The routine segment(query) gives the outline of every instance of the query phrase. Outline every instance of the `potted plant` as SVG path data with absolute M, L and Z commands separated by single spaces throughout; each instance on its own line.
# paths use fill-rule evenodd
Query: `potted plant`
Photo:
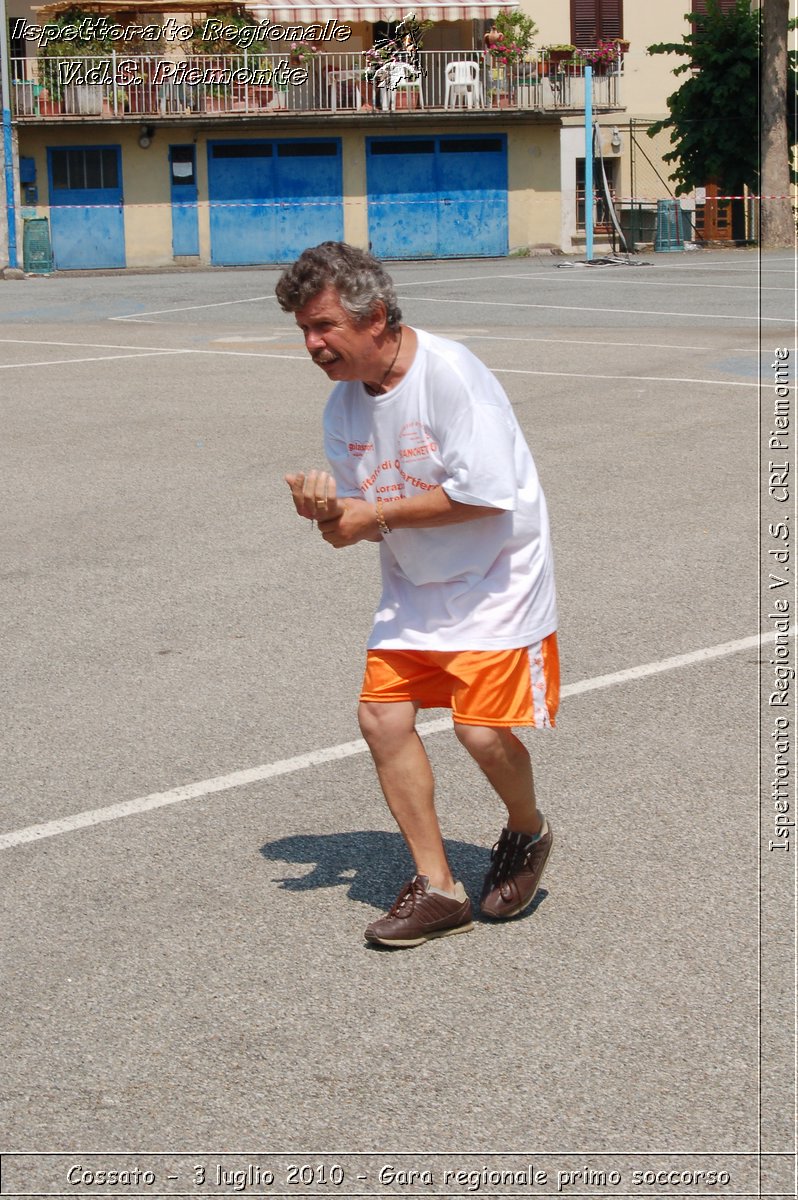
M 202 105 L 206 113 L 225 113 L 245 111 L 249 108 L 258 107 L 251 85 L 244 83 L 227 83 L 218 78 L 228 68 L 220 60 L 236 57 L 240 62 L 228 65 L 243 67 L 245 62 L 250 69 L 256 69 L 261 65 L 264 42 L 262 38 L 254 38 L 248 33 L 246 38 L 241 37 L 242 31 L 255 27 L 256 23 L 251 15 L 232 7 L 214 13 L 214 17 L 226 31 L 232 29 L 232 37 L 205 36 L 207 20 L 195 21 L 193 25 L 193 35 L 190 41 L 190 53 L 207 61 L 201 63 L 204 73 L 202 86 L 192 86 L 192 107 Z
M 552 65 L 557 65 L 573 59 L 577 48 L 571 44 L 554 44 L 543 48 L 549 63 Z
M 38 72 L 40 81 L 48 93 L 48 103 L 63 105 L 57 110 L 97 116 L 103 111 L 103 100 L 109 95 L 113 101 L 113 92 L 107 93 L 106 85 L 99 83 L 86 83 L 83 79 L 84 71 L 77 71 L 74 83 L 65 83 L 63 67 L 67 64 L 77 64 L 89 68 L 100 64 L 96 60 L 109 60 L 118 44 L 109 37 L 77 37 L 74 31 L 87 21 L 89 29 L 97 19 L 95 14 L 74 5 L 55 16 L 47 24 L 57 26 L 61 32 L 38 51 Z M 125 54 L 131 55 L 157 52 L 158 40 L 152 39 L 145 42 L 125 42 Z M 95 60 L 82 65 L 81 60 Z
M 128 111 L 128 93 L 126 88 L 109 88 L 107 94 L 102 94 L 102 116 L 105 118 L 112 118 Z
M 517 102 L 520 107 L 527 108 L 533 107 L 536 99 L 535 88 L 542 73 L 541 69 L 542 63 L 533 53 L 528 53 L 517 69 L 516 79 L 518 87 Z
M 582 63 L 591 65 L 595 74 L 602 75 L 611 73 L 616 67 L 620 59 L 620 52 L 616 40 L 599 39 L 596 48 L 581 49 L 578 53 L 578 58 Z
M 102 90 L 80 82 L 82 72 L 77 72 L 77 82 L 68 84 L 64 82 L 64 67 L 85 58 L 110 55 L 112 43 L 96 39 L 87 40 L 75 38 L 70 27 L 79 25 L 89 14 L 74 6 L 57 15 L 51 23 L 59 29 L 59 33 L 38 51 L 38 74 L 51 102 L 56 102 L 68 112 L 102 112 Z M 96 98 L 91 94 L 97 92 Z
M 241 37 L 242 31 L 256 27 L 256 21 L 250 14 L 237 11 L 225 10 L 218 12 L 214 11 L 214 19 L 226 30 L 233 29 L 232 37 L 202 37 L 206 31 L 207 21 L 194 22 L 193 35 L 190 42 L 191 52 L 196 55 L 208 55 L 217 58 L 223 56 L 242 55 L 244 45 L 249 52 L 268 49 L 263 38 L 255 38 L 248 33 L 245 39 Z
M 271 86 L 260 84 L 249 84 L 247 88 L 248 104 L 251 109 L 264 109 L 268 108 L 273 97 L 274 92 Z
M 486 31 L 484 57 L 490 72 L 492 82 L 497 84 L 497 91 L 506 79 L 506 68 L 519 68 L 527 57 L 534 44 L 534 37 L 538 29 L 533 19 L 522 12 L 512 11 L 507 8 L 500 8 L 491 28 Z
M 314 91 L 314 63 L 320 48 L 308 39 L 292 44 L 289 61 L 292 68 L 303 68 L 304 77 L 295 72 L 289 89 L 283 98 L 285 102 L 281 107 L 287 107 L 295 111 L 306 111 L 313 108 L 312 98 Z
M 523 62 L 534 44 L 533 39 L 538 30 L 532 18 L 517 10 L 501 9 L 494 20 L 493 26 L 486 33 L 484 38 L 485 48 L 484 55 L 489 64 L 495 67 L 513 65 Z
M 303 66 L 312 64 L 313 60 L 318 52 L 318 48 L 310 41 L 298 41 L 292 48 L 290 54 L 290 66 Z
M 492 101 L 502 107 L 510 104 L 510 79 L 517 84 L 518 74 L 532 47 L 537 28 L 532 18 L 517 10 L 501 9 L 494 20 L 492 28 L 485 34 L 483 55 L 488 71 L 488 90 Z
M 60 115 L 63 111 L 63 106 L 60 98 L 53 99 L 50 94 L 48 88 L 42 88 L 39 97 L 39 115 L 44 116 Z
M 207 89 L 205 97 L 205 111 L 209 113 L 224 113 L 230 111 L 230 98 L 229 89 L 224 85 L 215 83 L 211 83 Z

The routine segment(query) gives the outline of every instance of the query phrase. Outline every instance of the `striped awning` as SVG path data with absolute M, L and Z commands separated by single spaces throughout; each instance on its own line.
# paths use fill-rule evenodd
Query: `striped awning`
M 518 9 L 518 0 L 497 1 L 481 0 L 458 4 L 448 3 L 443 0 L 425 0 L 419 3 L 381 3 L 377 0 L 349 3 L 309 3 L 305 0 L 275 0 L 274 4 L 254 4 L 250 1 L 246 6 L 257 19 L 291 25 L 306 25 L 323 23 L 329 20 L 354 23 L 359 22 L 398 21 L 412 13 L 420 20 L 453 21 L 472 19 L 488 19 L 496 16 L 500 9 Z
M 420 4 L 381 3 L 377 0 L 345 3 L 313 3 L 306 0 L 275 0 L 275 4 L 259 3 L 249 0 L 81 0 L 81 12 L 102 14 L 117 17 L 135 12 L 138 19 L 146 14 L 153 16 L 168 13 L 212 14 L 220 11 L 247 10 L 256 20 L 288 25 L 319 25 L 328 21 L 349 22 L 398 21 L 412 13 L 420 20 L 447 21 L 494 18 L 501 9 L 518 9 L 518 0 L 486 0 L 457 4 L 447 3 L 442 0 L 426 0 Z M 46 21 L 74 8 L 75 0 L 55 0 L 44 5 L 32 6 L 32 11 Z

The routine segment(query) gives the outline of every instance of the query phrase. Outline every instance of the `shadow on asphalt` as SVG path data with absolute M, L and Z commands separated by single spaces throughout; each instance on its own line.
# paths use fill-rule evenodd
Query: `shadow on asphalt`
M 310 865 L 310 872 L 302 876 L 278 877 L 273 880 L 286 890 L 301 891 L 345 885 L 350 898 L 384 911 L 391 906 L 402 884 L 413 876 L 413 865 L 401 835 L 384 831 L 353 831 L 319 835 L 306 834 L 289 836 L 263 845 L 259 851 L 267 860 Z M 490 848 L 448 839 L 445 846 L 456 878 L 461 880 L 473 901 L 478 899 L 490 857 Z M 523 919 L 534 912 L 548 893 L 540 889 L 532 905 L 518 919 Z

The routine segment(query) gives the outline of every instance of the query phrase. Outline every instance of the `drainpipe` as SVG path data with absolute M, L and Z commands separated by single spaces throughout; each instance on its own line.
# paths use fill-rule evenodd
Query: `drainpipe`
M 11 119 L 10 66 L 8 42 L 8 25 L 5 0 L 0 0 L 0 76 L 2 76 L 2 115 L 4 172 L 6 207 L 8 227 L 8 258 L 10 267 L 14 268 L 18 267 L 16 228 L 16 211 L 13 162 L 13 137 Z
M 592 68 L 591 64 L 585 64 L 584 72 L 585 104 L 585 165 L 584 178 L 585 200 L 586 258 L 588 262 L 592 261 L 593 255 L 594 224 L 593 219 L 593 158 L 592 79 Z

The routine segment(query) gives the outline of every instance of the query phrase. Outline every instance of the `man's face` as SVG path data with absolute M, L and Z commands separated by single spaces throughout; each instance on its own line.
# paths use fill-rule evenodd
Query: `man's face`
M 336 288 L 329 286 L 319 293 L 295 313 L 296 322 L 304 336 L 305 344 L 315 363 L 321 367 L 330 379 L 337 382 L 347 380 L 367 380 L 374 361 L 376 349 L 375 340 L 385 323 L 384 314 L 380 311 L 362 324 L 358 324 L 342 306 Z

